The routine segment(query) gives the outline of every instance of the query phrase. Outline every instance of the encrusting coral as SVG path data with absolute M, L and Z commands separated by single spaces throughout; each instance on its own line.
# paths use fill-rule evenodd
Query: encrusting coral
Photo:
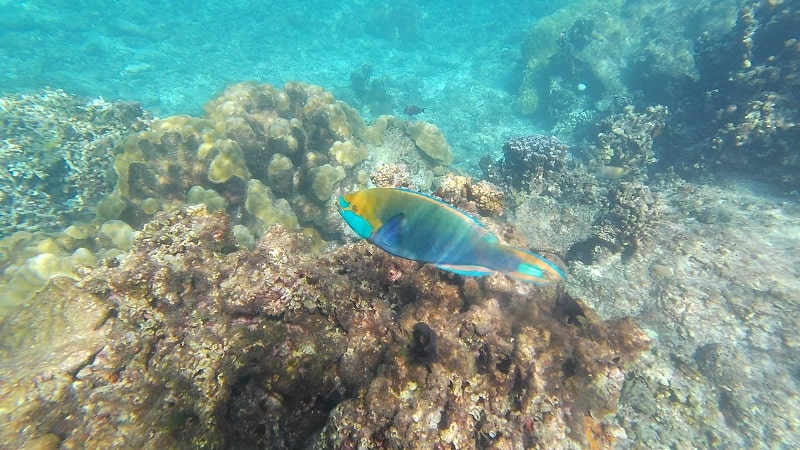
M 123 446 L 263 448 L 387 448 L 581 446 L 610 447 L 612 438 L 622 432 L 602 419 L 615 409 L 626 367 L 648 344 L 648 339 L 628 320 L 602 321 L 579 300 L 571 298 L 557 286 L 520 285 L 496 273 L 484 279 L 464 278 L 377 251 L 366 242 L 346 245 L 324 256 L 312 253 L 307 235 L 273 225 L 252 250 L 239 249 L 226 212 L 209 213 L 202 205 L 157 215 L 142 228 L 125 257 L 105 260 L 98 269 L 80 268 L 81 281 L 55 278 L 42 292 L 0 324 L 0 360 L 14 359 L 15 365 L 0 364 L 0 409 L 10 412 L 0 432 L 1 441 L 21 447 L 47 442 L 56 446 Z M 420 321 L 431 331 L 424 343 L 436 342 L 434 349 L 414 350 L 413 337 Z M 57 341 L 58 353 L 43 350 Z M 42 314 L 50 307 L 59 314 Z

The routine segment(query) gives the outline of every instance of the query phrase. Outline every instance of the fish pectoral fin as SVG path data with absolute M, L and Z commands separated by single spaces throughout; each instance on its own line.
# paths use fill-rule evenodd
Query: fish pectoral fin
M 492 273 L 492 270 L 485 267 L 472 265 L 461 265 L 439 264 L 435 264 L 438 268 L 461 275 L 466 276 L 484 276 Z
M 378 246 L 387 250 L 396 248 L 402 242 L 402 230 L 404 219 L 404 214 L 397 214 L 385 222 L 375 231 L 370 239 Z

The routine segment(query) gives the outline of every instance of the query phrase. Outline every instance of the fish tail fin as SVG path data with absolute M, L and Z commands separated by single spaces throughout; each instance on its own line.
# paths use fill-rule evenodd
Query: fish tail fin
M 514 247 L 500 244 L 502 251 L 514 256 L 514 261 L 516 261 L 516 267 L 509 268 L 505 273 L 513 278 L 524 281 L 545 284 L 554 283 L 564 280 L 566 276 L 562 270 L 557 267 L 554 263 L 535 253 Z

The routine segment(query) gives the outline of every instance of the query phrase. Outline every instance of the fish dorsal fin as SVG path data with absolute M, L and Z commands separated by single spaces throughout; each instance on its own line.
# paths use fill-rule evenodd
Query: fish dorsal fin
M 374 243 L 380 247 L 389 250 L 395 248 L 400 243 L 402 235 L 402 229 L 405 216 L 401 213 L 392 217 L 381 225 L 373 234 L 370 239 Z

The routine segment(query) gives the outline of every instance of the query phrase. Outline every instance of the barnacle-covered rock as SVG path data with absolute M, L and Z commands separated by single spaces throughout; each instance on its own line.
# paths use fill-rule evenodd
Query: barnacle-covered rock
M 158 213 L 144 226 L 126 255 L 104 261 L 98 269 L 81 268 L 79 281 L 56 278 L 42 292 L 0 324 L 0 409 L 9 413 L 0 431 L 0 441 L 19 448 L 47 441 L 54 445 L 105 448 L 114 445 L 130 446 L 244 448 L 325 448 L 529 446 L 610 446 L 605 417 L 615 409 L 625 368 L 649 342 L 629 320 L 603 321 L 586 306 L 554 286 L 522 285 L 496 273 L 485 280 L 463 279 L 431 266 L 393 257 L 362 241 L 319 256 L 307 235 L 272 226 L 251 250 L 239 247 L 226 212 L 210 213 L 201 205 L 169 213 Z M 59 314 L 37 314 L 49 307 Z
M 505 196 L 502 190 L 497 186 L 486 180 L 482 180 L 469 186 L 469 197 L 475 202 L 478 209 L 482 214 L 489 215 L 500 215 L 503 213 Z
M 370 179 L 376 187 L 412 187 L 410 176 L 407 167 L 403 164 L 383 164 L 375 169 L 375 171 L 370 175 Z

